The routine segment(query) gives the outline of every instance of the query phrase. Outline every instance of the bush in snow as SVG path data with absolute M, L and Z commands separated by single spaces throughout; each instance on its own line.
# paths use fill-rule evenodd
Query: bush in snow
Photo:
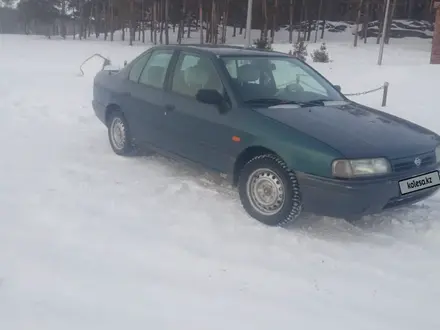
M 293 53 L 291 49 L 291 51 L 289 51 L 289 54 L 303 61 L 306 61 L 306 58 L 308 54 L 307 50 L 307 46 L 304 42 L 304 40 L 300 39 L 299 41 L 294 44 L 294 46 Z
M 263 50 L 272 50 L 272 48 L 270 42 L 265 38 L 260 38 L 262 39 L 258 39 L 254 40 L 253 44 L 255 48 Z
M 320 47 L 319 49 L 315 49 L 312 53 L 311 55 L 313 62 L 316 62 L 327 63 L 330 61 L 329 57 L 325 43 L 323 43 Z

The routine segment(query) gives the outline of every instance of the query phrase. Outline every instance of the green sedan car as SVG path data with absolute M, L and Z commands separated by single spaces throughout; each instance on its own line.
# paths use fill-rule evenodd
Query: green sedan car
M 232 46 L 194 45 L 155 46 L 144 52 L 119 71 L 100 71 L 94 79 L 93 96 L 93 107 L 97 117 L 107 126 L 110 144 L 117 155 L 132 155 L 141 150 L 149 150 L 193 164 L 221 175 L 238 188 L 242 205 L 249 215 L 266 225 L 279 226 L 293 222 L 304 212 L 348 219 L 353 219 L 418 202 L 434 194 L 439 188 L 440 137 L 427 129 L 397 117 L 350 101 L 333 85 L 309 65 L 286 54 Z

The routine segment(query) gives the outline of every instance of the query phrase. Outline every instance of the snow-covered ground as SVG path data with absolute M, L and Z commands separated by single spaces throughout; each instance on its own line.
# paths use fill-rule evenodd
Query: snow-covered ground
M 130 47 L 119 42 L 56 40 L 34 37 L 0 35 L 0 139 L 3 143 L 0 159 L 0 329 L 9 330 L 114 330 L 127 329 L 182 330 L 249 329 L 354 330 L 439 330 L 438 310 L 440 293 L 440 195 L 436 196 L 412 209 L 369 218 L 358 228 L 341 220 L 326 218 L 311 219 L 310 225 L 288 230 L 264 227 L 248 217 L 242 209 L 235 193 L 206 182 L 188 168 L 160 157 L 123 158 L 115 155 L 109 146 L 105 128 L 95 117 L 91 108 L 92 80 L 101 63 L 98 59 L 85 65 L 85 76 L 79 76 L 79 66 L 84 59 L 97 52 L 110 57 L 115 65 L 131 59 L 147 47 L 140 44 Z M 385 50 L 384 66 L 377 66 L 377 46 L 370 41 L 353 50 L 348 41 L 335 41 L 327 44 L 333 63 L 313 65 L 348 94 L 374 88 L 388 81 L 390 85 L 388 106 L 384 109 L 440 132 L 439 107 L 437 91 L 440 66 L 429 66 L 429 41 L 420 40 L 392 42 Z M 380 92 L 352 98 L 369 105 L 380 107 Z M 281 43 L 274 48 L 287 52 L 291 46 Z M 320 46 L 311 44 L 309 50 Z

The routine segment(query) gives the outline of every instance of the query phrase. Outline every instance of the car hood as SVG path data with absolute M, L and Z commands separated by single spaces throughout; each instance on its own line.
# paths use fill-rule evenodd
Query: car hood
M 344 105 L 327 106 L 299 107 L 295 105 L 284 105 L 265 108 L 254 108 L 258 113 L 287 125 L 323 142 L 342 153 L 346 158 L 378 157 L 382 156 L 394 159 L 433 151 L 439 142 L 437 134 L 415 124 L 394 116 L 361 105 L 344 102 Z

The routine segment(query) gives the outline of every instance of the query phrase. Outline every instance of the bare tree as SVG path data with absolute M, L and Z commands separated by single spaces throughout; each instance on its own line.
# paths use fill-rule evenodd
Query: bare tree
M 290 0 L 289 13 L 289 43 L 292 43 L 293 41 L 293 21 L 294 9 L 296 1 L 297 0 Z
M 319 26 L 319 23 L 321 19 L 323 3 L 323 0 L 320 0 L 319 4 L 318 15 L 315 28 L 315 37 L 314 41 L 315 43 L 317 42 Z
M 361 17 L 363 2 L 365 0 L 360 0 L 359 3 L 357 13 L 356 24 L 354 40 L 354 47 L 357 47 L 358 38 L 359 34 L 359 26 Z
M 169 0 L 165 0 L 165 35 L 165 44 L 169 45 Z
M 199 15 L 200 33 L 200 44 L 203 44 L 204 39 L 203 36 L 203 0 L 199 0 Z

